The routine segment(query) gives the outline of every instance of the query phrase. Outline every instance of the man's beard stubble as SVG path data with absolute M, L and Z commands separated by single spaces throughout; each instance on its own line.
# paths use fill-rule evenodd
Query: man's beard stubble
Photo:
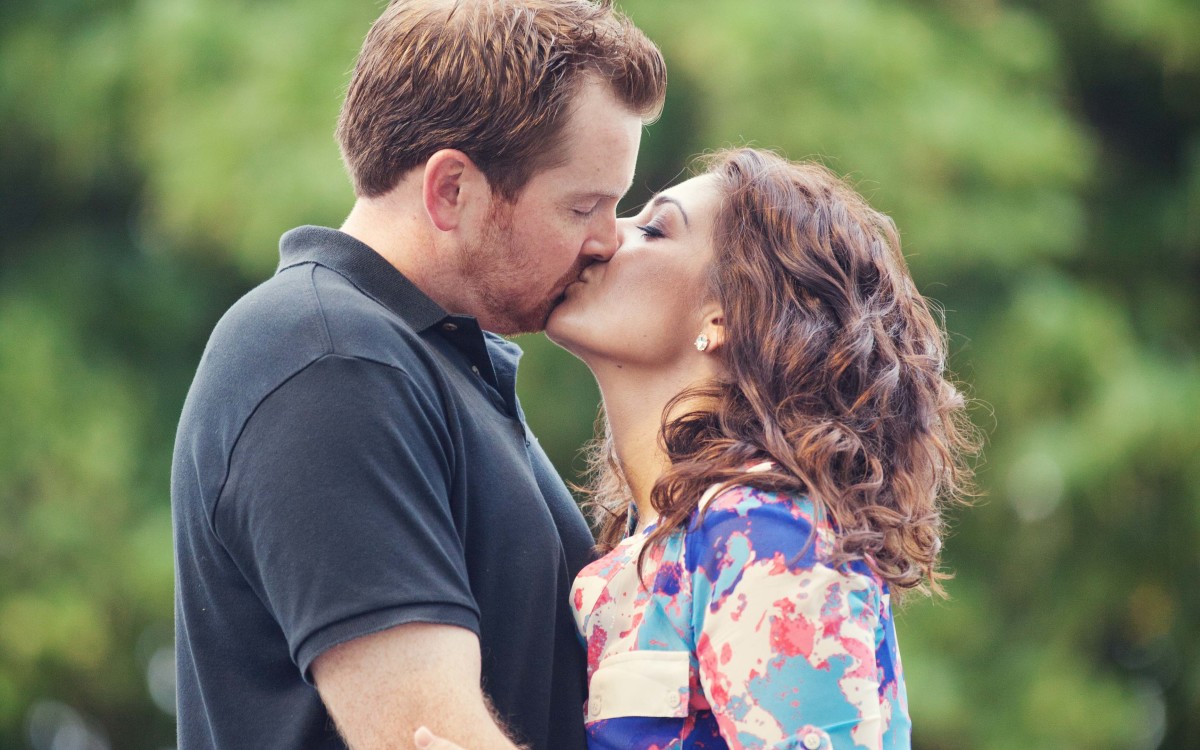
M 487 229 L 477 246 L 464 250 L 459 260 L 461 276 L 473 285 L 481 305 L 486 329 L 507 335 L 542 332 L 553 310 L 562 299 L 566 286 L 577 279 L 590 263 L 581 257 L 549 289 L 528 289 L 530 278 L 536 278 L 537 248 L 520 247 L 514 237 L 511 205 L 499 199 L 489 208 Z

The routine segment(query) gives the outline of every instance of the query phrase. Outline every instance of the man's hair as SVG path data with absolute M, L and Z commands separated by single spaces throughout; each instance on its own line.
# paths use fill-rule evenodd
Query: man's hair
M 629 19 L 614 9 L 610 0 L 394 0 L 371 28 L 360 53 L 336 129 L 342 153 L 359 197 L 375 197 L 390 191 L 407 171 L 425 163 L 438 149 L 460 149 L 481 168 L 493 190 L 506 200 L 513 200 L 534 174 L 564 160 L 562 131 L 575 95 L 590 75 L 607 84 L 617 100 L 647 121 L 659 114 L 665 97 L 666 71 L 661 52 Z

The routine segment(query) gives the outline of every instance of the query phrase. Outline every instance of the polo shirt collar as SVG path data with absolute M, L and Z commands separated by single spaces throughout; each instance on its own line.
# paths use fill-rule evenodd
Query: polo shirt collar
M 495 334 L 483 331 L 473 316 L 449 313 L 369 246 L 341 231 L 319 226 L 303 226 L 286 232 L 280 239 L 280 262 L 276 273 L 297 265 L 312 263 L 328 268 L 346 278 L 362 292 L 386 307 L 419 333 L 435 332 L 465 355 L 476 368 L 476 372 L 497 390 L 509 411 L 524 420 L 515 391 L 516 370 L 521 354 L 521 347 Z
M 280 262 L 276 273 L 293 266 L 305 263 L 314 263 L 328 268 L 344 276 L 362 291 L 382 304 L 406 322 L 414 331 L 421 332 L 449 318 L 460 324 L 462 316 L 451 316 L 378 253 L 364 243 L 338 230 L 316 226 L 303 226 L 286 232 L 280 239 Z

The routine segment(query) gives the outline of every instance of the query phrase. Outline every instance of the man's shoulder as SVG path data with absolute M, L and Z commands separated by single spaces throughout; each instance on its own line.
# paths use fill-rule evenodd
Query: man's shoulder
M 206 424 L 216 421 L 233 430 L 245 421 L 263 400 L 312 364 L 325 359 L 368 360 L 407 371 L 419 381 L 428 381 L 428 368 L 418 350 L 422 346 L 414 333 L 398 318 L 335 272 L 315 264 L 305 263 L 285 268 L 241 297 L 225 313 L 214 328 L 198 366 L 185 409 L 184 422 L 191 416 Z
M 417 334 L 400 318 L 337 272 L 312 262 L 285 268 L 244 295 L 226 313 L 215 327 L 202 364 L 228 369 L 241 376 L 281 382 L 312 362 L 329 355 L 372 360 L 409 370 L 422 371 L 427 363 L 421 353 L 425 348 Z
M 201 463 L 215 483 L 206 487 L 206 497 L 215 497 L 235 446 L 242 442 L 243 433 L 268 402 L 276 402 L 275 413 L 293 411 L 280 404 L 310 405 L 324 402 L 318 391 L 323 388 L 351 389 L 363 395 L 363 372 L 373 384 L 384 383 L 410 390 L 437 408 L 441 400 L 432 364 L 418 337 L 399 319 L 336 272 L 309 262 L 286 268 L 242 296 L 226 311 L 211 334 L 183 407 L 176 439 L 176 461 Z
M 301 348 L 307 356 L 319 356 L 329 350 L 323 330 L 322 315 L 311 281 L 311 269 L 293 267 L 278 273 L 249 291 L 230 307 L 217 323 L 209 342 L 209 350 L 252 350 L 260 352 L 273 349 L 296 351 Z M 269 363 L 272 358 L 257 356 L 248 365 Z

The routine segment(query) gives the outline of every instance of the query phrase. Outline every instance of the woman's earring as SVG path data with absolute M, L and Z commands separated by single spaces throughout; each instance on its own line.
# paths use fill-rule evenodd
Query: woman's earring
M 706 335 L 700 334 L 695 341 L 695 346 L 697 350 L 703 352 L 708 348 L 709 344 L 709 340 Z

